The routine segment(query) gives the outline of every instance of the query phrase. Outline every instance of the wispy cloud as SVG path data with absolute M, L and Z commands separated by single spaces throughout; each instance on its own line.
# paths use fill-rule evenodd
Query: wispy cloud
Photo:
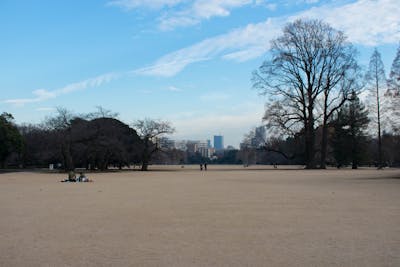
M 185 0 L 136 0 L 112 0 L 107 3 L 107 5 L 120 7 L 124 9 L 129 10 L 138 8 L 142 8 L 159 9 L 166 7 L 170 7 L 174 6 L 183 2 L 185 2 Z
M 271 39 L 275 37 L 281 32 L 279 19 L 270 19 L 265 22 L 257 24 L 250 24 L 243 28 L 236 29 L 226 34 L 204 40 L 194 45 L 173 52 L 162 57 L 152 65 L 135 71 L 138 74 L 144 75 L 170 77 L 175 75 L 183 70 L 187 66 L 194 63 L 209 60 L 215 58 L 222 58 L 239 61 L 243 61 L 258 57 L 265 53 L 269 48 L 269 43 Z
M 178 27 L 183 27 L 195 25 L 200 23 L 201 21 L 209 19 L 213 17 L 224 17 L 229 16 L 231 10 L 237 8 L 247 5 L 253 4 L 253 0 L 195 0 L 191 5 L 179 10 L 173 12 L 169 12 L 163 15 L 159 20 L 159 28 L 162 30 L 170 30 L 174 29 Z
M 184 0 L 155 0 L 150 1 L 142 0 L 115 0 L 108 2 L 108 5 L 115 6 L 128 10 L 144 8 L 151 9 L 163 10 L 163 14 L 158 19 L 158 27 L 162 30 L 172 30 L 178 27 L 185 27 L 198 24 L 213 17 L 225 17 L 230 15 L 231 10 L 244 6 L 253 4 L 255 5 L 260 1 L 254 0 L 196 0 L 192 1 Z
M 26 104 L 40 102 L 58 97 L 59 96 L 63 95 L 80 90 L 97 87 L 109 82 L 119 77 L 122 74 L 112 73 L 108 73 L 91 78 L 78 82 L 69 84 L 61 88 L 51 91 L 44 89 L 40 89 L 32 91 L 33 97 L 29 98 L 9 99 L 3 102 L 17 106 L 23 106 Z
M 269 18 L 265 22 L 254 24 L 250 24 L 244 27 L 233 30 L 229 33 L 206 39 L 198 43 L 163 56 L 150 66 L 136 70 L 137 74 L 156 76 L 170 77 L 176 75 L 189 65 L 197 62 L 219 58 L 241 62 L 259 57 L 266 53 L 270 47 L 270 41 L 281 34 L 282 28 L 286 23 L 299 18 L 312 18 L 324 20 L 336 28 L 344 31 L 348 35 L 349 40 L 357 44 L 368 45 L 374 45 L 390 43 L 396 43 L 400 38 L 400 6 L 397 0 L 360 0 L 354 3 L 338 6 L 331 4 L 313 8 L 290 17 L 283 17 Z

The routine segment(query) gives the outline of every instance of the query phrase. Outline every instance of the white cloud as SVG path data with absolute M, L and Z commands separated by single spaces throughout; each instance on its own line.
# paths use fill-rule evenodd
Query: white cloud
M 238 8 L 246 5 L 257 4 L 258 0 L 191 0 L 193 1 L 185 0 L 153 0 L 149 1 L 143 0 L 114 0 L 107 3 L 109 4 L 107 5 L 120 7 L 127 10 L 143 8 L 163 10 L 163 15 L 158 18 L 159 23 L 158 27 L 162 30 L 171 30 L 177 27 L 185 27 L 195 25 L 201 23 L 202 20 L 206 20 L 215 17 L 224 17 L 229 16 L 232 9 Z
M 192 5 L 184 9 L 173 12 L 169 12 L 159 19 L 160 23 L 159 28 L 163 30 L 171 30 L 177 27 L 185 27 L 194 25 L 199 24 L 202 20 L 206 20 L 215 17 L 225 17 L 230 15 L 230 10 L 241 7 L 247 5 L 254 3 L 252 0 L 195 0 Z
M 301 17 L 305 17 L 321 19 L 330 24 L 335 28 L 343 30 L 352 42 L 360 44 L 373 46 L 376 45 L 390 43 L 397 43 L 400 39 L 400 3 L 396 0 L 378 0 L 374 1 L 370 0 L 359 0 L 357 2 L 337 7 L 324 6 L 317 8 L 313 8 L 300 14 Z
M 75 83 L 70 84 L 58 89 L 51 91 L 45 89 L 41 89 L 35 90 L 32 93 L 34 96 L 30 98 L 10 99 L 3 101 L 6 103 L 11 104 L 17 106 L 23 106 L 30 103 L 40 102 L 58 97 L 58 96 L 67 94 L 76 91 L 91 88 L 97 87 L 101 85 L 109 82 L 115 79 L 120 76 L 120 74 L 112 73 L 108 73 L 91 78 Z
M 368 45 L 376 45 L 390 43 L 397 43 L 400 38 L 400 6 L 397 0 L 359 0 L 357 2 L 340 6 L 326 5 L 313 8 L 290 17 L 281 17 L 271 18 L 262 23 L 254 24 L 250 24 L 244 27 L 233 30 L 229 33 L 206 39 L 196 44 L 176 51 L 168 54 L 160 58 L 152 65 L 135 71 L 136 73 L 144 75 L 169 77 L 177 74 L 190 64 L 202 61 L 219 58 L 241 62 L 259 57 L 268 51 L 270 45 L 270 41 L 281 34 L 283 26 L 288 22 L 300 18 L 311 18 L 324 20 L 336 28 L 342 30 L 349 36 L 349 40 L 357 44 Z
M 114 0 L 107 3 L 109 4 L 107 5 L 120 7 L 128 10 L 133 9 L 139 8 L 143 8 L 160 9 L 164 7 L 169 7 L 174 6 L 183 2 L 185 2 L 185 0 Z

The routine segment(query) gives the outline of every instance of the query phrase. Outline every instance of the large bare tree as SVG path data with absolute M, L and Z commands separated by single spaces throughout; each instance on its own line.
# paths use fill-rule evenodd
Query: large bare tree
M 253 73 L 253 86 L 268 97 L 264 119 L 269 127 L 277 129 L 285 134 L 292 134 L 302 131 L 304 135 L 305 149 L 304 153 L 306 168 L 316 168 L 317 164 L 315 159 L 316 149 L 316 126 L 318 121 L 322 121 L 323 132 L 322 151 L 323 157 L 321 167 L 325 167 L 325 160 L 327 141 L 327 122 L 332 115 L 346 100 L 351 95 L 349 89 L 354 81 L 353 76 L 356 72 L 357 66 L 355 59 L 355 50 L 347 40 L 343 32 L 334 29 L 329 25 L 319 20 L 297 20 L 286 25 L 281 36 L 271 42 L 271 58 L 265 61 L 259 69 Z
M 159 150 L 159 146 L 157 144 L 157 138 L 163 135 L 168 134 L 172 134 L 175 130 L 169 122 L 157 120 L 149 119 L 147 118 L 143 120 L 138 120 L 134 123 L 133 127 L 134 127 L 141 138 L 143 142 L 144 146 L 142 154 L 142 164 L 141 171 L 148 171 L 148 166 L 152 156 L 155 152 Z

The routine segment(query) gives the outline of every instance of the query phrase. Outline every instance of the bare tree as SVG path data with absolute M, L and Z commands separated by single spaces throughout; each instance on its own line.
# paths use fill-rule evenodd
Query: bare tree
M 118 118 L 119 114 L 117 112 L 113 112 L 101 106 L 96 106 L 96 111 L 94 112 L 92 112 L 84 116 L 85 117 L 88 119 L 106 118 L 111 118 L 115 119 Z
M 367 85 L 371 93 L 371 95 L 374 99 L 374 104 L 370 106 L 374 112 L 376 116 L 377 129 L 378 141 L 378 168 L 380 169 L 383 167 L 382 162 L 382 148 L 381 125 L 381 103 L 383 95 L 385 91 L 387 82 L 383 63 L 381 57 L 381 55 L 376 48 L 370 58 L 369 67 L 366 75 Z
M 44 124 L 44 129 L 52 130 L 56 132 L 59 140 L 60 148 L 64 163 L 64 167 L 65 171 L 69 171 L 74 170 L 74 165 L 71 150 L 71 121 L 77 117 L 73 113 L 66 109 L 61 107 L 57 107 L 57 113 L 55 116 L 46 118 Z
M 355 51 L 342 32 L 334 29 L 329 25 L 318 20 L 298 20 L 292 23 L 287 24 L 283 31 L 283 35 L 272 41 L 271 46 L 271 59 L 264 62 L 258 70 L 253 73 L 253 86 L 263 94 L 267 95 L 269 99 L 264 119 L 269 127 L 277 128 L 292 136 L 296 132 L 303 131 L 305 143 L 305 158 L 306 168 L 315 168 L 316 134 L 316 123 L 321 117 L 325 125 L 332 113 L 342 105 L 348 97 L 349 93 L 343 83 L 346 78 L 350 79 L 351 73 L 356 66 L 354 57 Z M 319 101 L 323 101 L 322 105 L 318 106 Z M 327 142 L 322 145 L 326 148 Z M 317 109 L 322 106 L 322 111 Z
M 388 112 L 392 115 L 388 118 L 392 127 L 391 127 L 394 132 L 400 133 L 400 44 L 397 50 L 397 52 L 392 64 L 391 69 L 389 76 L 388 83 L 388 90 L 385 95 L 389 98 Z
M 61 130 L 70 127 L 71 123 L 72 120 L 76 117 L 72 112 L 65 108 L 61 107 L 57 107 L 55 116 L 51 117 L 46 117 L 44 124 L 44 128 L 55 130 Z
M 389 90 L 393 90 L 394 92 L 392 93 L 396 94 L 399 94 L 400 92 L 400 46 L 399 44 L 396 55 L 392 63 L 391 70 L 389 74 L 388 85 Z
M 157 120 L 149 119 L 147 118 L 143 120 L 137 120 L 133 125 L 143 142 L 144 146 L 142 154 L 142 166 L 141 171 L 148 171 L 148 166 L 152 156 L 155 152 L 159 150 L 159 146 L 157 144 L 157 138 L 165 134 L 172 134 L 175 130 L 169 122 Z

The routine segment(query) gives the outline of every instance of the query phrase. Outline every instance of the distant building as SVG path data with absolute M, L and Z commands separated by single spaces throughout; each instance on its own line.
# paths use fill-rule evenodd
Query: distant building
M 200 153 L 202 157 L 209 158 L 211 158 L 215 152 L 215 149 L 211 147 L 211 141 L 209 140 L 177 140 L 173 141 L 166 138 L 159 138 L 158 142 L 162 148 L 175 148 L 175 149 L 188 152 L 189 154 Z
M 197 150 L 197 142 L 195 141 L 187 141 L 186 146 L 187 150 L 186 151 L 190 153 L 195 153 Z
M 186 145 L 187 149 L 186 151 L 189 153 L 199 153 L 204 157 L 210 158 L 212 155 L 214 150 L 211 148 L 209 148 L 209 144 L 208 140 L 206 141 L 187 141 Z
M 211 142 L 212 141 L 208 139 L 207 142 L 208 148 L 212 148 Z
M 223 136 L 219 135 L 215 135 L 214 138 L 214 147 L 216 151 L 221 150 L 225 149 L 224 148 L 223 140 Z
M 197 152 L 201 154 L 201 156 L 207 158 L 211 158 L 214 152 L 214 150 L 215 149 L 211 148 L 200 147 Z

